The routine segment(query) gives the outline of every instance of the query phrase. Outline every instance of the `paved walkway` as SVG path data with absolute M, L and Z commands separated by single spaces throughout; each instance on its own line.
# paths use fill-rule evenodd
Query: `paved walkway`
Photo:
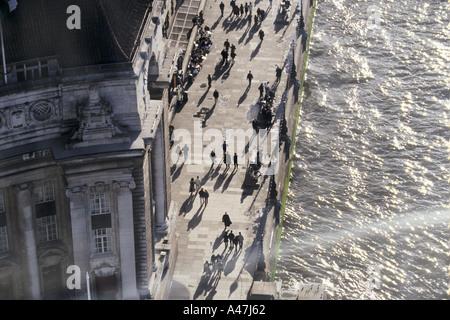
M 176 205 L 177 214 L 175 231 L 178 239 L 178 254 L 170 286 L 169 299 L 182 299 L 186 300 L 201 299 L 241 300 L 246 299 L 252 284 L 258 253 L 259 222 L 265 213 L 265 203 L 268 193 L 269 178 L 262 179 L 259 188 L 245 188 L 243 184 L 247 165 L 242 163 L 235 171 L 233 163 L 227 171 L 224 164 L 211 167 L 209 163 L 196 164 L 171 163 L 171 168 L 172 190 L 172 199 Z M 276 73 L 276 65 L 284 66 L 283 74 L 277 90 L 274 107 L 280 103 L 286 83 L 288 67 L 285 62 L 289 53 L 292 41 L 297 39 L 295 29 L 299 12 L 295 10 L 298 2 L 293 2 L 288 23 L 275 23 L 279 0 L 274 0 L 271 7 L 268 0 L 253 2 L 253 16 L 259 8 L 265 11 L 266 17 L 260 26 L 255 27 L 253 18 L 250 25 L 245 15 L 238 18 L 229 16 L 231 11 L 229 1 L 224 1 L 225 7 L 224 16 L 220 15 L 219 0 L 207 0 L 203 11 L 206 25 L 212 29 L 213 46 L 193 84 L 189 89 L 189 101 L 173 118 L 172 124 L 176 129 L 188 129 L 193 140 L 199 135 L 194 133 L 194 126 L 198 124 L 198 118 L 192 116 L 202 108 L 209 108 L 204 133 L 209 129 L 217 129 L 223 132 L 227 128 L 248 130 L 252 128 L 251 121 L 257 115 L 258 109 L 257 102 L 259 95 L 258 87 L 261 82 L 275 83 Z M 242 250 L 228 250 L 223 243 L 221 235 L 224 228 L 221 218 L 226 210 L 233 222 L 230 228 L 236 234 L 241 232 L 244 237 L 244 244 Z M 223 69 L 216 68 L 220 60 L 224 41 L 228 39 L 235 46 L 237 55 L 235 63 Z M 198 196 L 189 196 L 189 180 L 198 176 L 201 180 L 201 186 L 209 191 L 210 197 L 207 205 L 202 205 Z M 211 255 L 221 253 L 224 258 L 224 270 L 221 276 L 216 272 L 209 274 L 203 274 L 203 263 L 210 260 Z M 246 76 L 250 69 L 254 76 L 252 86 L 247 88 L 248 82 Z M 207 81 L 207 74 L 213 75 L 212 87 L 208 90 Z M 220 92 L 219 101 L 214 103 L 213 93 L 216 88 Z M 204 150 L 191 149 L 191 160 Z M 264 41 L 260 41 L 258 34 L 260 27 L 265 33 Z M 203 147 L 207 147 L 212 142 L 202 141 Z M 221 158 L 222 150 L 216 150 L 217 156 Z M 238 0 L 236 4 L 246 3 L 242 0 Z M 180 142 L 176 141 L 173 148 Z

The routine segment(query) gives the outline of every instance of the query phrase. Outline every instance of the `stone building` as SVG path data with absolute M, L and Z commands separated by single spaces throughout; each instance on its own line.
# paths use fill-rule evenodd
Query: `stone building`
M 167 91 L 163 86 L 150 94 L 148 79 L 157 75 L 165 60 L 165 30 L 173 12 L 172 1 L 132 0 L 19 0 L 17 8 L 2 20 L 6 67 L 0 79 L 0 299 L 87 299 L 87 290 L 93 299 L 136 299 L 149 297 L 149 284 L 158 265 L 155 256 L 155 236 L 168 228 L 171 205 L 168 165 L 168 145 Z M 73 264 L 79 271 L 80 289 L 68 289 L 67 279 L 76 273 L 68 272 Z M 69 28 L 69 19 L 78 19 L 79 28 Z M 75 11 L 67 10 L 72 4 L 77 7 Z

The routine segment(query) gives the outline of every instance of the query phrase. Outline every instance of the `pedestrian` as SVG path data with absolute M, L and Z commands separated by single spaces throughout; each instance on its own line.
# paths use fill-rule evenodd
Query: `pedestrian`
M 211 88 L 212 80 L 212 78 L 210 74 L 208 74 L 207 78 L 208 84 L 208 88 Z
M 264 91 L 264 86 L 262 82 L 258 88 L 260 93 L 260 98 L 263 97 Z
M 224 155 L 225 154 L 227 150 L 227 144 L 225 139 L 222 145 Z
M 211 166 L 213 166 L 215 161 L 216 155 L 215 151 L 213 149 L 210 154 L 211 162 Z
M 230 245 L 229 249 L 232 250 L 234 245 L 234 241 L 235 235 L 234 235 L 232 230 L 231 230 L 228 235 L 228 240 L 229 238 Z
M 242 3 L 240 5 L 240 14 L 241 16 L 244 15 L 244 7 Z
M 249 14 L 251 17 L 252 13 L 252 9 L 253 7 L 252 2 L 250 2 L 248 7 L 249 11 Z
M 264 37 L 264 32 L 261 28 L 259 32 L 259 37 L 262 42 Z
M 251 83 L 253 78 L 253 75 L 250 70 L 248 74 L 247 73 L 247 78 L 249 82 L 249 85 L 247 86 L 251 87 Z
M 222 222 L 224 223 L 225 229 L 231 225 L 232 223 L 232 222 L 227 212 L 226 211 L 222 217 Z
M 231 50 L 231 55 L 234 51 L 235 53 L 236 47 L 233 43 L 230 48 Z
M 204 265 L 203 266 L 204 270 L 203 268 L 204 274 L 210 274 L 210 265 L 208 261 L 205 261 Z
M 216 88 L 214 92 L 213 91 L 213 96 L 215 100 L 215 102 L 216 104 L 219 97 L 219 93 Z
M 237 236 L 235 236 L 233 241 L 234 245 L 234 247 L 236 250 L 237 252 L 239 244 L 239 240 Z
M 204 201 L 205 207 L 208 203 L 209 193 L 205 188 L 204 190 Z
M 223 235 L 223 239 L 225 247 L 225 250 L 228 246 L 229 239 L 228 236 L 228 231 L 224 231 Z
M 220 255 L 219 258 L 217 260 L 217 267 L 219 280 L 221 277 L 221 275 L 224 269 L 223 260 L 222 262 L 222 258 Z
M 244 7 L 245 13 L 246 17 L 248 15 L 249 7 L 247 2 L 246 1 Z
M 254 23 L 256 26 L 259 22 L 259 19 L 256 13 L 254 16 Z
M 223 16 L 224 12 L 224 8 L 225 6 L 223 2 L 221 2 L 219 6 L 221 11 L 221 16 Z
M 200 202 L 201 205 L 203 205 L 205 201 L 205 195 L 203 187 L 199 192 Z
M 236 55 L 237 54 L 233 51 L 232 50 L 230 55 L 231 57 L 231 64 L 234 64 Z
M 282 69 L 277 65 L 276 70 L 276 78 L 277 82 L 279 82 L 281 78 L 282 73 Z
M 231 157 L 229 153 L 227 152 L 225 156 L 226 168 L 228 169 L 230 167 L 231 163 Z
M 229 40 L 227 38 L 225 42 L 224 41 L 224 46 L 227 52 L 229 50 L 230 46 Z
M 239 16 L 239 11 L 240 13 L 239 6 L 235 5 L 234 9 L 232 10 L 234 10 L 234 14 L 236 17 Z
M 265 90 L 265 94 L 269 95 L 270 96 L 269 92 L 270 90 L 270 86 L 268 81 L 267 81 L 264 86 Z
M 239 249 L 242 250 L 244 237 L 243 236 L 240 231 L 237 237 L 239 245 Z
M 196 189 L 198 191 L 199 191 L 201 183 L 201 181 L 198 175 L 195 181 Z
M 216 255 L 213 254 L 211 257 L 211 264 L 214 265 L 215 265 L 216 261 L 217 263 L 217 259 Z
M 234 155 L 234 168 L 237 169 L 238 167 L 238 156 L 236 152 Z
M 221 63 L 223 64 L 227 62 L 228 60 L 228 51 L 224 49 L 223 49 L 221 53 L 222 57 L 222 59 Z
M 191 196 L 194 191 L 195 193 L 195 183 L 194 178 L 191 178 L 190 183 L 189 191 L 191 194 Z

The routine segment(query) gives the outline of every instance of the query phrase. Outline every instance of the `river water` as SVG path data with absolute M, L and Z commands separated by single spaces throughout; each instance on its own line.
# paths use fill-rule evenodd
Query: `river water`
M 294 156 L 275 280 L 281 281 L 284 289 L 294 289 L 303 283 L 322 283 L 329 299 L 448 299 L 449 286 L 450 156 L 450 113 L 449 90 L 450 60 L 449 1 L 437 0 L 414 1 L 410 0 L 318 0 L 314 18 L 307 69 L 295 146 Z

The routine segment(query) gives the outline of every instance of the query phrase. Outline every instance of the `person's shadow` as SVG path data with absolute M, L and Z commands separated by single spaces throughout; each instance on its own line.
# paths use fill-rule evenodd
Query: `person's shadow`
M 188 231 L 193 230 L 200 222 L 202 218 L 202 216 L 206 208 L 206 206 L 202 204 L 202 205 L 197 211 L 188 223 L 187 230 Z

